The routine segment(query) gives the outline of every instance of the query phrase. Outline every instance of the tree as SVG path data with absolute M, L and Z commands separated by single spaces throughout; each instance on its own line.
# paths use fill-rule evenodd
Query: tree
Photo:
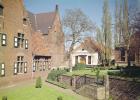
M 82 41 L 82 37 L 85 32 L 91 32 L 94 28 L 94 26 L 91 20 L 79 9 L 68 9 L 67 11 L 66 9 L 66 14 L 64 15 L 63 22 L 64 29 L 68 31 L 67 32 L 70 34 L 67 34 L 68 39 L 65 41 L 69 41 L 70 42 L 70 46 L 68 52 L 69 66 L 72 70 L 71 60 L 70 56 L 72 52 L 75 45 L 76 43 L 77 45 L 77 43 Z
M 118 16 L 119 22 L 119 24 L 117 24 L 118 22 L 118 20 L 115 20 L 115 27 L 116 32 L 119 32 L 119 46 L 124 48 L 126 52 L 125 53 L 125 61 L 128 62 L 128 66 L 130 66 L 130 48 L 131 40 L 131 36 L 140 29 L 139 23 L 138 25 L 140 19 L 139 12 L 136 11 L 138 10 L 133 11 L 131 11 L 132 9 L 129 9 L 128 6 L 128 0 L 122 0 L 122 2 L 120 2 L 119 17 Z M 133 5 L 133 10 L 134 10 L 134 6 Z M 116 17 L 115 15 L 115 19 L 117 19 Z M 116 30 L 116 29 L 120 29 L 118 30 L 120 31 Z M 116 8 L 117 10 L 117 7 Z M 117 15 L 117 12 L 116 13 Z
M 104 0 L 103 11 L 102 26 L 103 35 L 104 39 L 104 48 L 105 46 L 104 56 L 105 58 L 104 59 L 106 64 L 111 58 L 111 54 L 112 44 L 112 39 L 111 26 L 112 26 L 111 23 L 111 16 L 109 11 L 108 0 Z
M 119 9 L 119 5 L 118 0 L 116 0 L 115 13 L 115 20 L 114 29 L 115 27 L 114 32 L 114 47 L 117 47 L 119 45 L 121 34 L 121 21 L 122 23 L 121 16 L 122 16 L 121 11 L 122 7 L 121 4 Z

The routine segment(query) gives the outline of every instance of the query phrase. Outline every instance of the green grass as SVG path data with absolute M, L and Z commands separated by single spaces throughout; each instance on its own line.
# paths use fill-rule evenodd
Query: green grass
M 87 74 L 92 75 L 96 75 L 96 72 L 95 71 L 87 70 L 75 70 L 71 72 L 68 72 L 64 75 L 72 76 L 73 75 L 83 75 Z M 106 75 L 108 70 L 100 70 L 100 72 L 99 76 L 101 76 Z
M 62 96 L 63 98 L 63 100 L 78 100 L 77 97 L 66 93 L 62 93 L 59 91 L 53 88 L 46 86 L 48 85 L 43 85 L 42 88 L 35 88 L 35 85 L 34 84 L 30 84 L 30 85 L 19 86 L 10 88 L 2 89 L 0 91 L 0 100 L 2 99 L 2 96 L 7 96 L 8 98 L 8 100 L 57 100 L 57 97 Z

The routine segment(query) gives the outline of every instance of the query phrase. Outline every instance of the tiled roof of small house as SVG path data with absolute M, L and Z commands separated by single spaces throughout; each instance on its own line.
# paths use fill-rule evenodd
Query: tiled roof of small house
M 87 50 L 90 52 L 102 52 L 102 49 L 100 44 L 95 41 L 95 40 L 90 37 L 88 37 L 84 40 L 85 41 L 81 43 L 80 46 L 77 47 L 74 51 L 80 48 Z
M 47 54 L 48 50 L 46 46 L 45 40 L 43 36 L 42 37 L 41 32 L 39 35 L 36 31 L 33 35 L 32 33 L 32 47 L 33 53 L 34 55 L 38 55 L 49 56 Z

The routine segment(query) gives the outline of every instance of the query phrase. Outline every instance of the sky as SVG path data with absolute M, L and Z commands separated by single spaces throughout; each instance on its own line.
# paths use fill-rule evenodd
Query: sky
M 68 9 L 80 8 L 92 21 L 95 24 L 99 27 L 101 28 L 102 24 L 102 16 L 103 10 L 102 12 L 103 6 L 103 1 L 105 0 L 24 0 L 24 2 L 26 9 L 32 12 L 33 13 L 50 12 L 55 10 L 56 3 L 59 7 L 59 10 L 61 19 L 61 21 L 65 13 L 65 10 Z M 109 1 L 109 5 L 111 16 L 114 17 L 115 7 L 115 1 L 117 0 L 107 0 Z M 140 9 L 140 0 L 128 0 L 129 4 L 133 4 L 132 5 L 133 8 L 136 4 Z M 112 18 L 112 22 L 114 22 L 114 18 Z
M 65 13 L 65 10 L 68 9 L 80 8 L 93 22 L 94 23 L 95 23 L 99 26 L 101 26 L 102 15 L 103 1 L 104 0 L 24 0 L 25 5 L 26 9 L 34 13 L 47 12 L 54 11 L 56 3 L 57 5 L 58 3 L 59 9 L 59 10 L 61 18 L 62 19 Z M 114 10 L 114 6 L 115 6 L 114 0 L 110 0 L 109 4 L 111 9 L 110 13 L 111 12 L 115 11 Z M 113 13 L 112 14 L 113 16 Z

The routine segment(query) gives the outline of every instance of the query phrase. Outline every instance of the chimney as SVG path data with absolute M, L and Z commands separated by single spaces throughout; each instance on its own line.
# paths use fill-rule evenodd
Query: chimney
M 56 3 L 56 8 L 55 9 L 57 13 L 58 10 L 58 5 Z

